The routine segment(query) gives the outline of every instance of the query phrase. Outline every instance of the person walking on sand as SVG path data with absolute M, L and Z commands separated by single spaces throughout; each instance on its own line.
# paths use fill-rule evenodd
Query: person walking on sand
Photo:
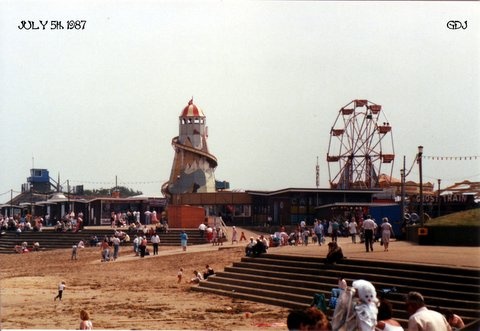
M 186 232 L 184 231 L 182 231 L 180 235 L 181 245 L 181 246 L 184 252 L 185 250 L 186 252 L 187 246 L 188 236 Z
M 116 235 L 115 235 L 112 240 L 112 244 L 114 249 L 113 256 L 113 260 L 115 261 L 119 256 L 119 250 L 121 241 L 119 237 Z
M 58 297 L 59 301 L 62 301 L 62 298 L 63 292 L 66 286 L 65 283 L 65 281 L 62 281 L 58 286 L 58 293 L 56 297 L 54 297 L 54 300 L 55 302 Z
M 90 322 L 90 317 L 88 312 L 86 310 L 82 309 L 80 312 L 80 318 L 81 320 L 79 329 L 82 330 L 91 330 L 93 329 L 93 325 L 91 321 Z

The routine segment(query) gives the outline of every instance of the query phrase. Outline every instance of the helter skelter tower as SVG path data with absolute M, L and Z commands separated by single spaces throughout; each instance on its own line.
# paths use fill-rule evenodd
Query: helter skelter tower
M 331 188 L 344 189 L 367 189 L 380 187 L 380 175 L 385 174 L 385 180 L 390 181 L 392 174 L 395 156 L 394 151 L 392 128 L 386 117 L 381 105 L 365 100 L 356 99 L 350 102 L 339 110 L 337 117 L 330 131 L 330 137 L 327 158 Z M 384 183 L 387 187 L 390 183 Z
M 195 105 L 192 98 L 179 116 L 179 136 L 172 138 L 172 146 L 175 150 L 175 154 L 169 181 L 162 185 L 162 191 L 165 196 L 169 197 L 173 194 L 215 192 L 215 182 L 214 171 L 217 165 L 217 160 L 215 156 L 209 153 L 207 144 L 208 130 L 206 126 L 206 118 L 202 110 Z

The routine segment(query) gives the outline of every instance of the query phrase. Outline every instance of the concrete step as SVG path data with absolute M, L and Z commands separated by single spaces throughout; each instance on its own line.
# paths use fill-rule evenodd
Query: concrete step
M 276 298 L 267 297 L 253 294 L 247 294 L 233 290 L 224 290 L 216 288 L 210 287 L 193 287 L 192 289 L 196 291 L 202 292 L 206 292 L 229 297 L 247 300 L 255 302 L 268 304 L 293 309 L 298 309 L 305 308 L 305 304 L 297 303 L 287 300 L 283 300 Z
M 474 285 L 468 286 L 464 284 L 458 284 L 450 282 L 431 281 L 425 278 L 425 273 L 417 278 L 415 274 L 411 273 L 410 278 L 394 276 L 394 269 L 387 274 L 376 274 L 377 268 L 372 269 L 372 265 L 368 271 L 359 272 L 355 272 L 343 269 L 338 265 L 333 268 L 321 269 L 313 267 L 286 267 L 282 265 L 264 264 L 248 261 L 250 262 L 235 262 L 232 267 L 225 268 L 225 271 L 237 273 L 260 274 L 266 277 L 275 277 L 280 274 L 286 274 L 286 277 L 297 277 L 296 275 L 301 273 L 302 280 L 308 280 L 307 276 L 311 276 L 310 280 L 321 277 L 328 277 L 334 285 L 340 274 L 350 282 L 356 279 L 361 279 L 368 278 L 368 280 L 376 284 L 378 289 L 395 287 L 399 293 L 407 293 L 412 288 L 422 287 L 424 296 L 441 297 L 445 295 L 445 299 L 439 299 L 438 305 L 443 305 L 443 301 L 448 300 L 452 296 L 457 296 L 462 298 L 461 304 L 472 305 L 480 310 L 478 287 Z
M 474 269 L 455 268 L 375 261 L 353 260 L 346 260 L 333 266 L 325 266 L 323 258 L 287 255 L 265 254 L 257 258 L 245 257 L 216 275 L 201 283 L 195 290 L 204 291 L 260 302 L 292 308 L 306 307 L 311 304 L 314 293 L 323 293 L 328 300 L 332 288 L 337 287 L 337 280 L 340 275 L 345 278 L 349 284 L 356 279 L 366 279 L 372 282 L 377 289 L 396 287 L 397 292 L 388 294 L 388 299 L 392 302 L 395 316 L 406 324 L 408 317 L 404 307 L 404 297 L 410 291 L 415 290 L 423 294 L 429 308 L 449 308 L 462 317 L 466 323 L 471 323 L 480 318 L 479 271 Z

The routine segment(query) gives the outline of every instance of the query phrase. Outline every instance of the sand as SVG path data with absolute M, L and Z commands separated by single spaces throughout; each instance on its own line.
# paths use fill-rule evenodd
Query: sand
M 95 329 L 176 330 L 288 330 L 285 324 L 289 309 L 193 291 L 192 285 L 184 282 L 193 276 L 193 270 L 203 270 L 208 263 L 218 272 L 240 260 L 244 253 L 245 243 L 232 245 L 226 242 L 221 250 L 209 244 L 188 247 L 187 252 L 182 252 L 181 247 L 160 247 L 160 256 L 135 257 L 131 247 L 122 247 L 120 257 L 116 262 L 100 263 L 100 250 L 96 248 L 86 248 L 79 251 L 79 259 L 72 262 L 70 249 L 45 252 L 38 252 L 19 255 L 0 255 L 0 303 L 1 329 L 79 329 L 79 311 L 84 308 L 90 312 Z M 349 238 L 338 238 L 344 252 L 351 259 L 394 261 L 400 262 L 454 266 L 458 268 L 480 268 L 480 247 L 419 246 L 405 241 L 392 241 L 389 252 L 385 252 L 376 243 L 374 252 L 366 253 L 363 244 L 353 244 Z M 327 246 L 310 245 L 306 246 L 271 247 L 268 253 L 279 254 L 305 255 L 323 257 L 327 254 Z M 63 302 L 53 301 L 57 293 L 57 286 L 62 280 L 67 283 Z M 180 267 L 184 267 L 184 281 L 177 284 L 177 272 Z
M 121 247 L 121 257 L 115 262 L 100 262 L 100 250 L 96 248 L 87 248 L 80 250 L 78 260 L 72 262 L 70 249 L 44 252 L 36 252 L 19 255 L 0 255 L 1 269 L 0 275 L 1 295 L 1 329 L 78 329 L 80 322 L 79 313 L 82 308 L 90 312 L 94 329 L 125 329 L 170 330 L 174 329 L 213 330 L 248 330 L 261 328 L 271 330 L 287 330 L 285 322 L 289 309 L 204 293 L 190 290 L 193 285 L 184 282 L 193 276 L 193 270 L 197 269 L 203 271 L 207 263 L 219 272 L 234 262 L 240 260 L 244 253 L 243 245 L 232 248 L 214 251 L 191 249 L 184 253 L 178 247 L 161 248 L 161 256 L 148 256 L 143 259 L 134 256 L 130 247 Z M 65 281 L 66 285 L 62 301 L 54 301 L 60 281 Z M 184 280 L 179 285 L 177 281 L 177 272 L 180 267 L 184 267 Z

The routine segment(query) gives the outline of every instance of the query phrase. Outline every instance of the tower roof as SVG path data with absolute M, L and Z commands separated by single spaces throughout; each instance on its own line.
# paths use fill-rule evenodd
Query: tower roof
M 194 104 L 193 103 L 193 97 L 188 103 L 188 104 L 183 110 L 180 116 L 181 117 L 205 117 L 203 111 Z

